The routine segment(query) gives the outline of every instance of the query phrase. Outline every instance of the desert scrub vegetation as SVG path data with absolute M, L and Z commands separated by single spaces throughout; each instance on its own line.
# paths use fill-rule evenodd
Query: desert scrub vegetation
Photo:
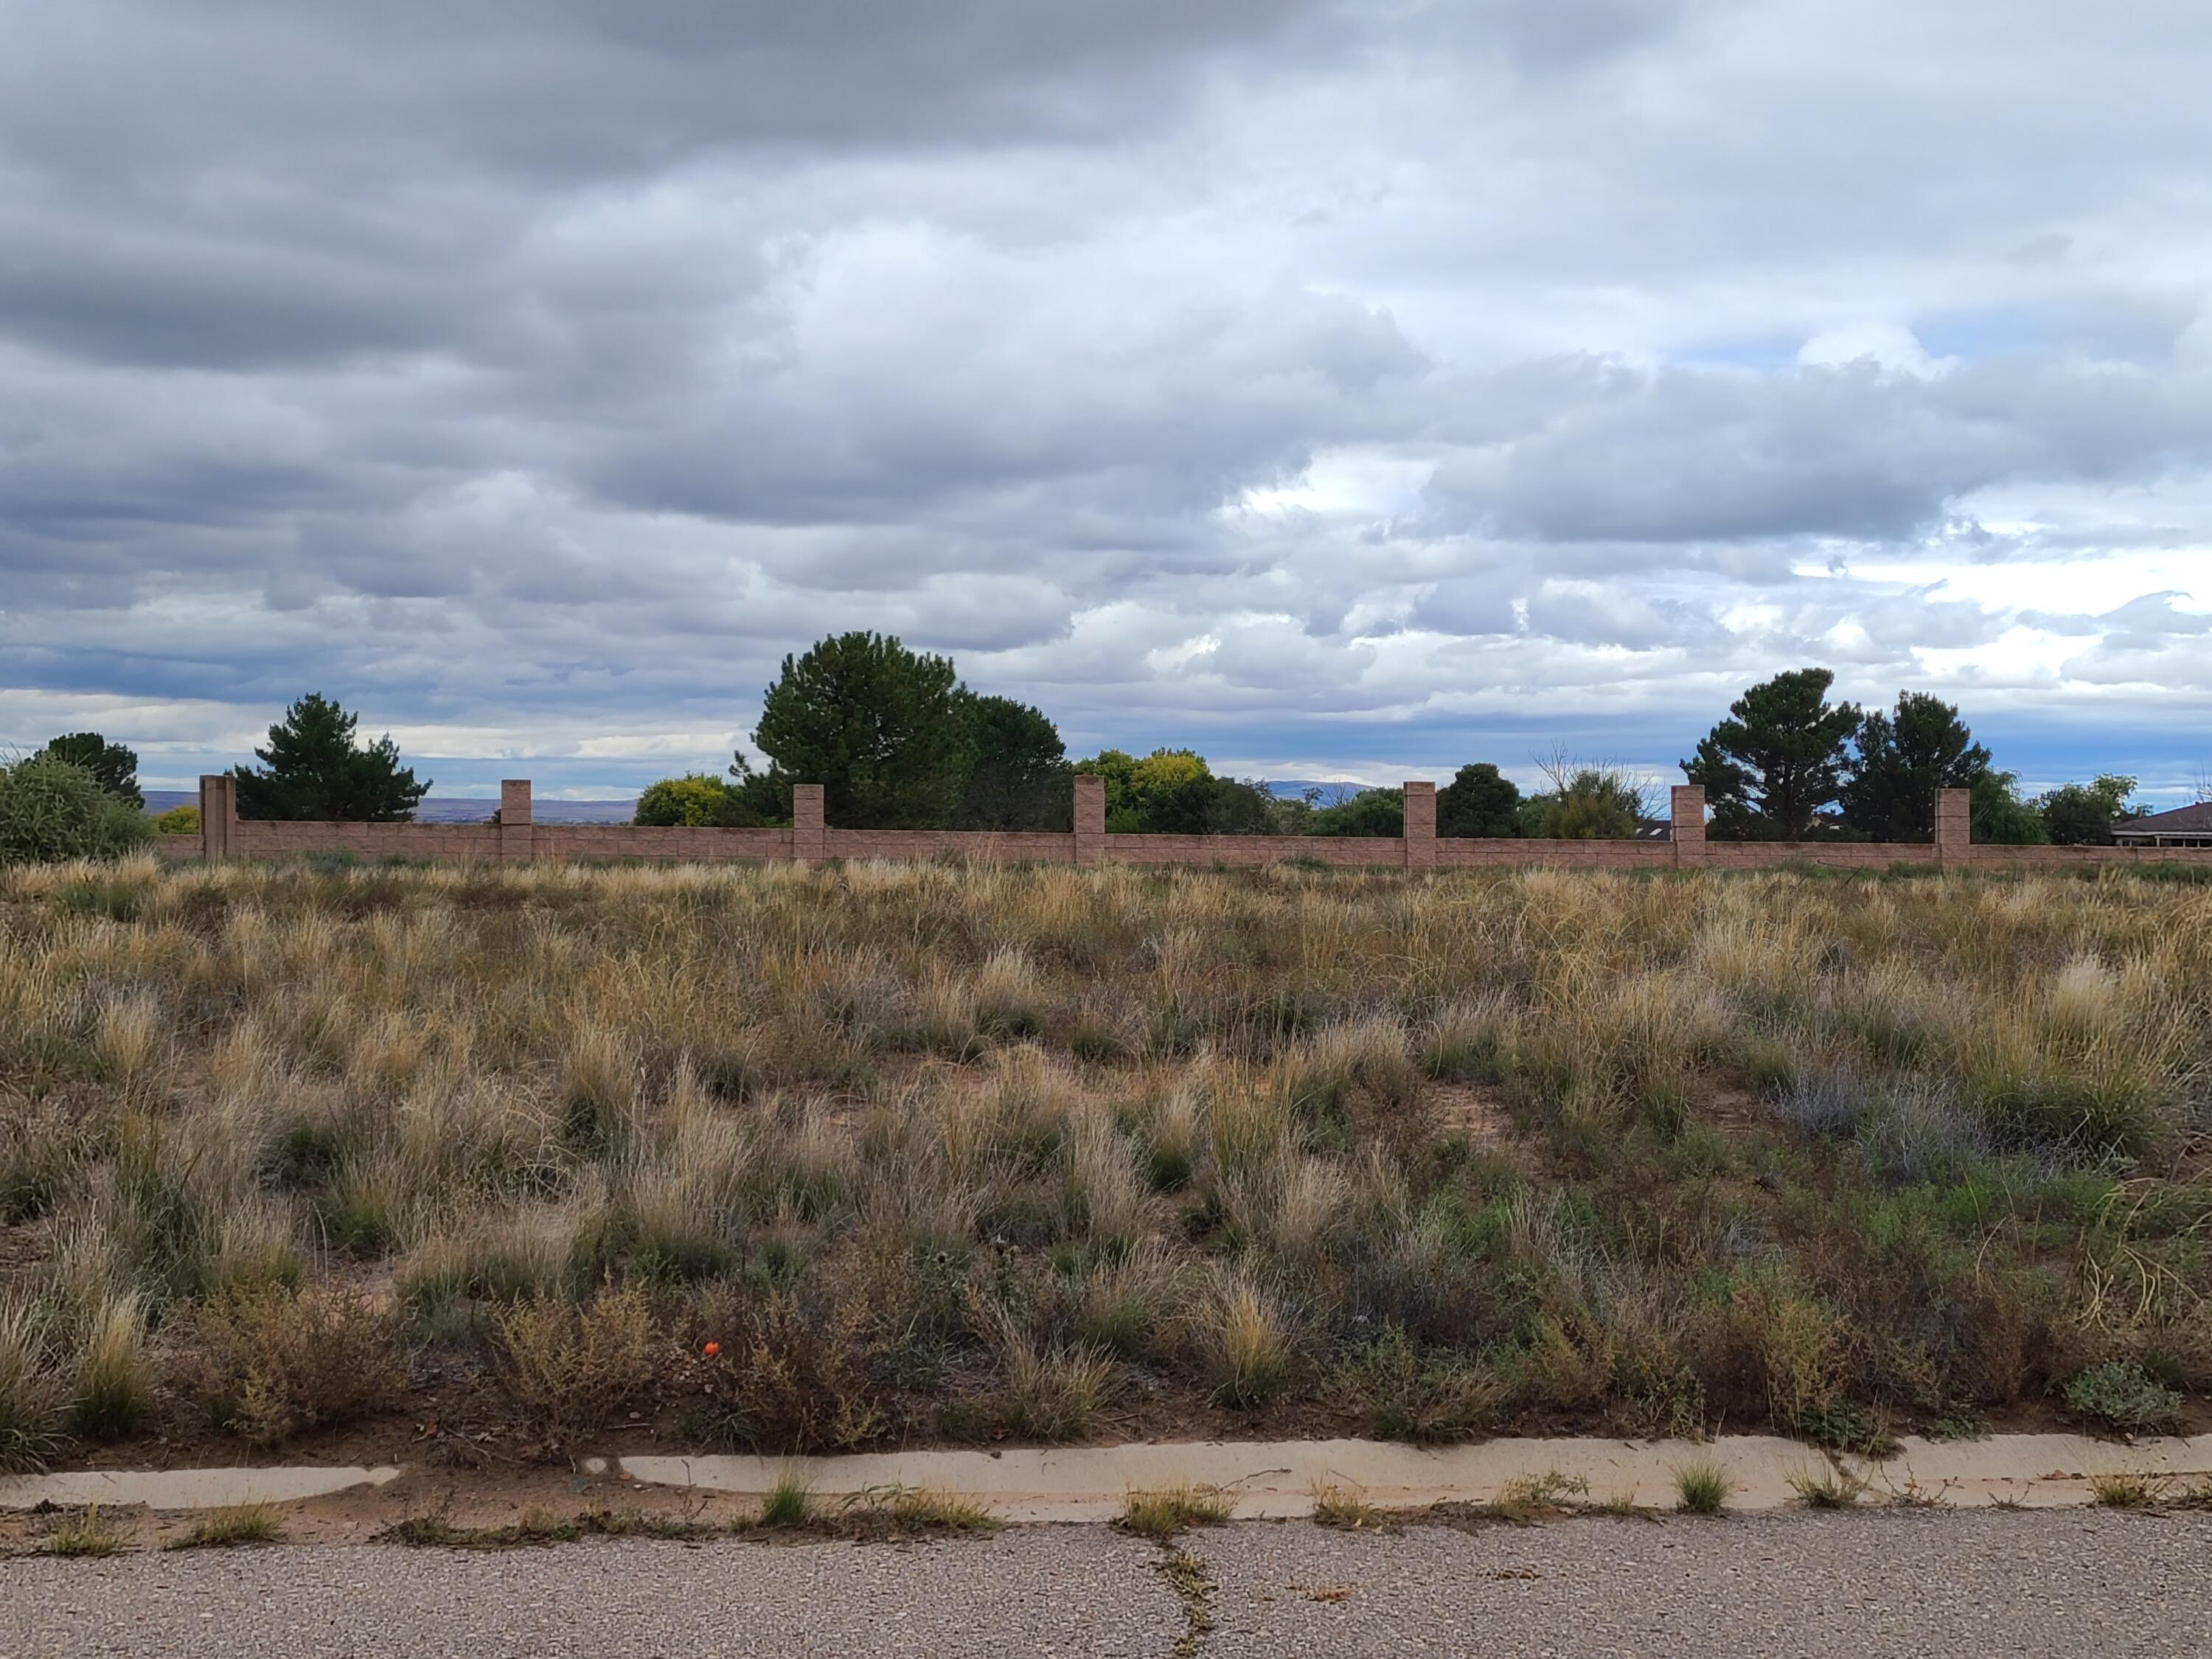
M 1349 1431 L 1430 1441 L 1570 1427 L 1642 1436 L 1773 1427 L 1837 1449 L 1879 1450 L 1895 1432 L 2040 1413 L 2123 1433 L 2185 1426 L 2212 1393 L 2212 887 L 2130 878 L 1326 872 L 830 866 L 403 867 L 332 861 L 165 868 L 143 860 L 0 869 L 0 1462 L 28 1468 L 91 1440 L 283 1443 L 346 1432 L 562 1453 L 607 1435 L 794 1455 L 890 1443 Z

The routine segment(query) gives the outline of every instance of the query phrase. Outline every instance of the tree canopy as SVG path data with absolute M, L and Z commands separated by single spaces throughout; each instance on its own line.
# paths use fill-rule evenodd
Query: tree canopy
M 1825 668 L 1806 668 L 1783 673 L 1748 689 L 1681 765 L 1691 783 L 1703 787 L 1711 814 L 1708 834 L 1717 839 L 1801 840 L 1838 823 L 1835 812 L 1851 768 L 1849 744 L 1860 730 L 1863 715 L 1856 705 L 1826 701 L 1835 676 Z
M 962 716 L 953 664 L 948 658 L 909 651 L 895 636 L 852 631 L 821 641 L 802 656 L 786 656 L 777 681 L 767 689 L 754 743 L 770 760 L 769 774 L 787 799 L 791 782 L 820 783 L 828 821 L 843 826 L 891 829 L 939 827 L 949 822 L 964 787 L 974 752 L 969 722 Z M 751 775 L 742 757 L 732 769 L 742 789 Z
M 1191 750 L 1161 748 L 1141 758 L 1110 748 L 1073 766 L 1074 773 L 1099 775 L 1104 780 L 1106 830 L 1111 833 L 1265 835 L 1276 832 L 1279 826 L 1273 800 L 1255 784 L 1214 776 L 1204 758 Z
M 317 693 L 311 693 L 291 704 L 283 720 L 270 727 L 268 745 L 254 751 L 262 769 L 234 768 L 239 815 L 246 819 L 398 822 L 410 821 L 431 781 L 416 781 L 411 769 L 400 767 L 397 745 L 388 734 L 369 745 L 356 742 L 357 716 Z
M 1893 711 L 1869 711 L 1859 730 L 1857 762 L 1843 793 L 1844 819 L 1850 827 L 1874 840 L 1905 842 L 1933 841 L 1937 792 L 1945 788 L 1972 788 L 1990 767 L 1990 752 L 1974 740 L 1955 707 L 1930 694 L 1901 691 Z
M 632 822 L 640 826 L 751 828 L 781 821 L 772 793 L 763 801 L 757 778 L 752 790 L 703 774 L 689 774 L 658 781 L 641 793 Z
M 1633 839 L 1645 805 L 1643 788 L 1617 766 L 1575 763 L 1560 755 L 1541 764 L 1551 788 L 1524 799 L 1521 810 L 1522 834 L 1534 839 Z
M 138 757 L 134 750 L 118 743 L 110 743 L 100 732 L 85 732 L 59 735 L 49 741 L 40 752 L 82 769 L 100 787 L 133 808 L 143 810 L 145 801 L 137 781 Z
M 1318 836 L 1397 837 L 1404 833 L 1403 788 L 1370 788 L 1332 805 L 1314 810 L 1307 818 L 1304 833 Z
M 2136 815 L 2127 805 L 2138 786 L 2136 778 L 2121 775 L 2100 775 L 2088 784 L 2071 783 L 2039 797 L 2033 805 L 2041 816 L 2048 839 L 2054 844 L 2067 846 L 2107 844 L 2112 841 L 2114 823 Z
M 1972 842 L 1988 844 L 2039 845 L 2046 843 L 2049 838 L 2042 816 L 2033 804 L 2020 798 L 2016 774 L 1990 769 L 1977 775 L 1971 786 L 1970 833 Z
M 975 695 L 962 689 L 957 697 L 968 726 L 972 760 L 955 809 L 953 824 L 958 829 L 999 831 L 1067 830 L 1072 825 L 1072 774 L 1062 739 L 1052 722 L 1037 708 L 1003 696 Z
M 1451 782 L 1437 793 L 1437 833 L 1440 837 L 1506 838 L 1521 834 L 1520 811 L 1522 798 L 1520 789 L 1492 763 L 1477 763 L 1461 767 Z

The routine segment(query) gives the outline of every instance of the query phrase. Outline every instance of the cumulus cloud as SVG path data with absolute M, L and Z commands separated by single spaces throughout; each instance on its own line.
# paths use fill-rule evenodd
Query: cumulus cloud
M 780 656 L 832 629 L 872 626 L 958 655 L 971 681 L 1042 702 L 1079 745 L 1193 741 L 1239 769 L 1390 776 L 1576 742 L 1665 766 L 1748 678 L 1808 659 L 1833 663 L 1854 696 L 1948 686 L 2053 773 L 2095 761 L 2099 732 L 2198 722 L 2212 700 L 2203 633 L 2212 606 L 2212 395 L 2197 157 L 2212 137 L 2200 94 L 2212 22 L 2179 3 L 2092 18 L 2063 5 L 1505 0 L 1292 0 L 741 3 L 83 0 L 10 19 L 0 103 L 0 743 L 92 723 L 137 741 L 164 778 L 236 756 L 289 696 L 319 686 L 432 757 L 443 789 L 523 765 L 566 787 L 616 788 L 714 757 L 747 726 Z

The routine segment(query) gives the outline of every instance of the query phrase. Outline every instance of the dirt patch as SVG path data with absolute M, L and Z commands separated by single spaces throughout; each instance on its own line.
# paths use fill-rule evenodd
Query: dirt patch
M 1437 1082 L 1425 1085 L 1420 1097 L 1423 1109 L 1439 1134 L 1462 1134 L 1481 1151 L 1507 1151 L 1517 1139 L 1516 1131 L 1501 1093 L 1494 1085 Z
M 1704 1087 L 1704 1115 L 1709 1121 L 1728 1132 L 1741 1133 L 1771 1125 L 1774 1121 L 1774 1110 L 1762 1094 L 1746 1080 L 1722 1078 L 1710 1080 Z

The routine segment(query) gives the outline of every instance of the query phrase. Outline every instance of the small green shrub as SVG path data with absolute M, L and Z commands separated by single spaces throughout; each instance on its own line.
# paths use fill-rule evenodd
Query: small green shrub
M 155 834 L 162 836 L 196 836 L 202 832 L 201 810 L 197 805 L 183 805 L 166 811 L 154 817 L 151 823 Z
M 1041 1349 L 1006 1320 L 1002 1335 L 1007 1375 L 997 1401 L 1006 1431 L 1018 1438 L 1054 1443 L 1087 1439 L 1097 1432 L 1117 1381 L 1113 1360 L 1103 1349 L 1083 1346 Z
M 0 767 L 0 866 L 118 857 L 144 846 L 155 834 L 149 822 L 139 811 L 101 787 L 88 770 L 42 752 Z
M 2158 1432 L 2179 1427 L 2182 1401 L 2178 1393 L 2151 1378 L 2133 1361 L 2114 1359 L 2094 1365 L 2077 1374 L 2064 1386 L 2063 1397 L 2074 1411 L 2116 1430 L 2131 1432 Z
M 1374 1340 L 1352 1353 L 1338 1369 L 1337 1392 L 1364 1413 L 1365 1431 L 1379 1438 L 1429 1443 L 1464 1440 L 1482 1433 L 1490 1425 L 1504 1394 L 1495 1376 L 1455 1356 L 1422 1356 L 1402 1329 L 1393 1324 Z
M 811 1491 L 802 1477 L 793 1471 L 781 1474 L 763 1499 L 758 1523 L 764 1527 L 796 1527 L 804 1525 L 811 1518 L 814 1506 Z
M 1682 1466 L 1674 1472 L 1679 1508 L 1686 1512 L 1708 1516 L 1719 1514 L 1724 1508 L 1728 1498 L 1736 1488 L 1718 1464 L 1707 1460 Z

